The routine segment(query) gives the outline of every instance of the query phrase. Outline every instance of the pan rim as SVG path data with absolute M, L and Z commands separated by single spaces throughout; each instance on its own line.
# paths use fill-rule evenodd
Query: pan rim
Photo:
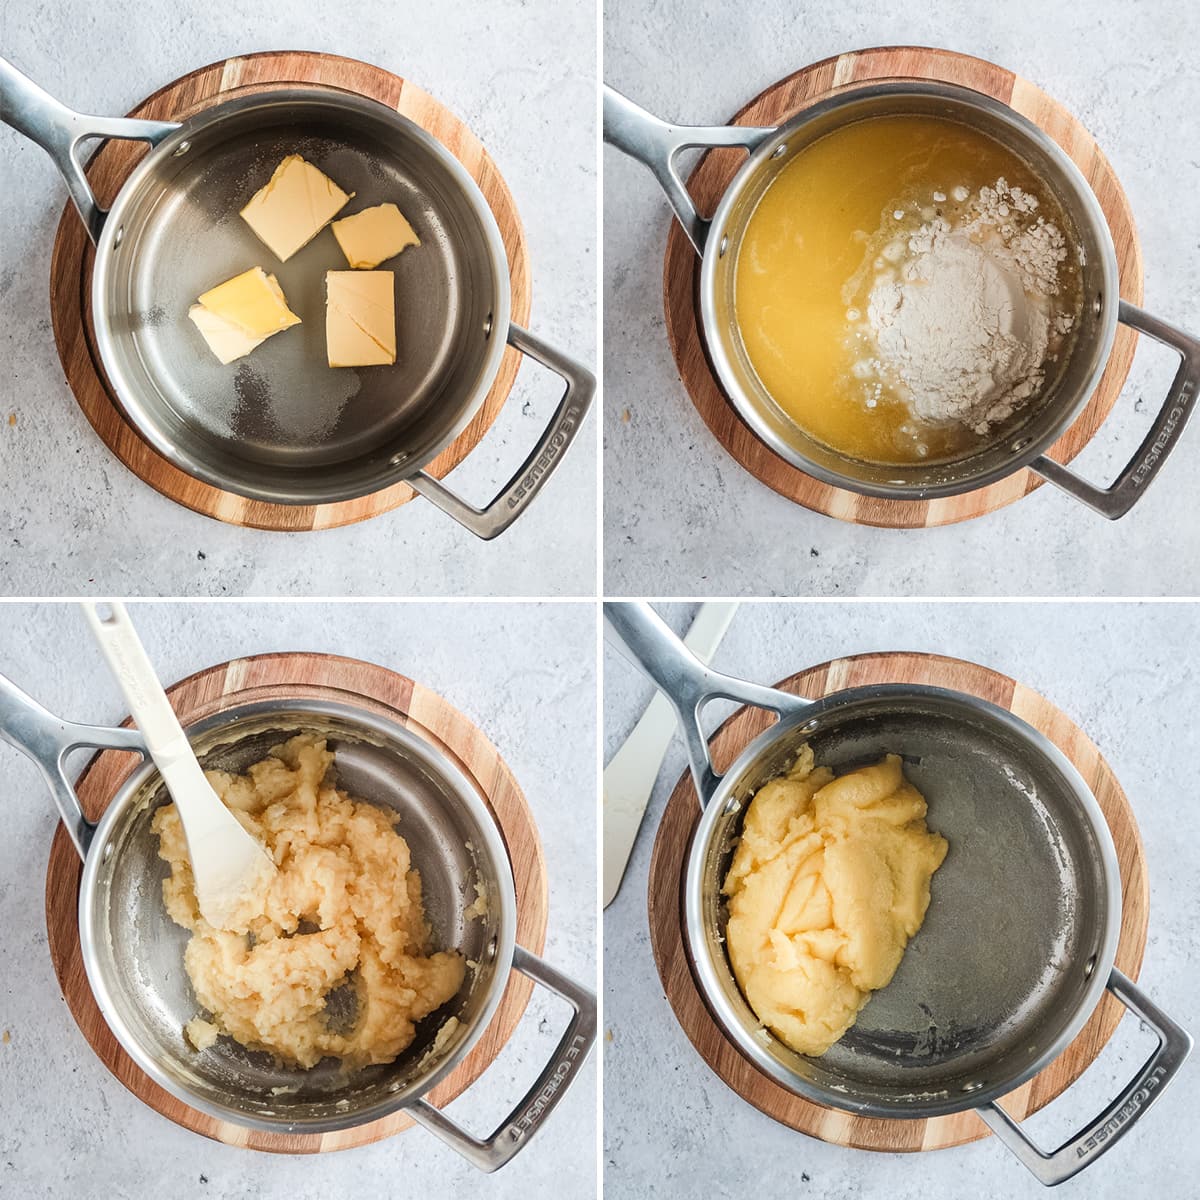
M 405 115 L 376 99 L 314 84 L 310 87 L 277 88 L 219 103 L 189 117 L 139 161 L 122 184 L 106 218 L 96 248 L 91 281 L 92 328 L 102 367 L 121 411 L 135 433 L 167 461 L 193 479 L 248 500 L 294 507 L 339 503 L 359 499 L 412 479 L 457 439 L 477 416 L 499 373 L 512 321 L 511 271 L 498 223 L 478 184 L 455 155 L 435 137 Z M 244 112 L 282 105 L 348 109 L 391 123 L 428 149 L 463 195 L 477 219 L 487 249 L 494 286 L 492 317 L 486 350 L 469 397 L 457 416 L 420 457 L 393 462 L 356 484 L 322 484 L 318 471 L 301 471 L 285 485 L 234 480 L 206 463 L 181 453 L 121 367 L 108 312 L 106 285 L 123 232 L 124 218 L 162 162 L 174 156 L 198 134 Z
M 299 717 L 340 719 L 367 734 L 366 740 L 381 739 L 404 746 L 404 752 L 423 764 L 467 806 L 483 846 L 495 864 L 500 894 L 495 899 L 500 918 L 487 995 L 467 1036 L 431 1069 L 394 1094 L 360 1111 L 301 1119 L 274 1119 L 215 1102 L 185 1087 L 145 1049 L 124 1020 L 99 965 L 96 893 L 110 839 L 136 796 L 158 772 L 152 761 L 146 760 L 122 783 L 98 822 L 83 864 L 77 910 L 81 954 L 91 993 L 106 1024 L 135 1065 L 171 1095 L 189 1107 L 219 1121 L 258 1131 L 316 1135 L 365 1126 L 410 1106 L 447 1077 L 478 1044 L 499 1007 L 511 973 L 516 941 L 517 901 L 510 857 L 494 819 L 461 769 L 442 752 L 399 723 L 380 714 L 339 701 L 284 697 L 235 705 L 190 724 L 184 730 L 190 741 L 215 736 L 261 717 Z M 302 719 L 295 722 L 296 730 L 305 727 Z
M 894 1119 L 926 1119 L 984 1107 L 1021 1086 L 1057 1058 L 1083 1028 L 1103 996 L 1116 955 L 1122 910 L 1119 867 L 1111 832 L 1092 791 L 1072 762 L 1047 736 L 1011 712 L 970 693 L 928 685 L 899 683 L 870 685 L 842 690 L 813 701 L 806 709 L 775 724 L 753 739 L 730 765 L 694 827 L 685 862 L 682 909 L 685 951 L 700 995 L 719 1028 L 753 1066 L 790 1091 L 823 1106 L 871 1117 Z M 924 1098 L 919 1104 L 857 1099 L 852 1093 L 823 1088 L 796 1074 L 760 1047 L 761 1025 L 752 1033 L 725 1001 L 713 959 L 727 953 L 708 936 L 703 915 L 704 860 L 739 777 L 768 748 L 832 711 L 878 700 L 925 699 L 962 706 L 995 721 L 1030 743 L 1070 785 L 1099 848 L 1107 911 L 1103 939 L 1083 995 L 1071 1017 L 1036 1059 L 999 1083 L 943 1099 Z
M 766 138 L 740 167 L 725 190 L 711 220 L 709 239 L 719 238 L 739 197 L 764 165 L 805 125 L 853 104 L 881 97 L 933 97 L 988 113 L 1008 125 L 1044 153 L 1070 185 L 1080 208 L 1069 213 L 1072 220 L 1086 219 L 1101 248 L 1102 302 L 1093 367 L 1074 399 L 1044 431 L 991 469 L 948 482 L 896 483 L 868 480 L 827 467 L 779 436 L 757 404 L 739 386 L 726 344 L 728 331 L 718 324 L 716 314 L 717 265 L 722 255 L 707 251 L 701 257 L 698 290 L 702 341 L 725 395 L 758 439 L 795 468 L 828 485 L 880 499 L 926 501 L 970 493 L 995 484 L 1025 468 L 1051 448 L 1087 407 L 1111 358 L 1119 321 L 1120 285 L 1116 251 L 1108 223 L 1092 188 L 1076 163 L 1053 138 L 1017 110 L 987 94 L 960 84 L 914 78 L 900 78 L 850 85 L 795 115 Z

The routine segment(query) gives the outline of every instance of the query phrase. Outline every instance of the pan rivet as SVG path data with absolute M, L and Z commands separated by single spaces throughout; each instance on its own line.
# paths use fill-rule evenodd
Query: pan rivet
M 124 227 L 122 224 L 118 229 L 114 237 L 114 247 L 119 246 L 123 239 L 124 231 Z
M 495 957 L 498 946 L 498 938 L 494 935 L 488 943 L 487 951 L 488 957 Z
M 181 143 L 174 152 L 173 157 L 179 157 L 187 153 L 190 149 L 190 142 L 185 140 Z
M 1025 437 L 1017 440 L 1013 443 L 1012 448 L 1014 452 L 1019 452 L 1028 446 L 1032 440 L 1030 437 Z
M 818 722 L 814 719 L 809 721 L 802 727 L 801 732 L 804 733 L 812 733 L 818 728 Z
M 782 144 L 772 153 L 771 158 L 776 159 L 781 157 L 786 153 L 787 147 L 786 143 Z
M 493 328 L 494 315 L 489 312 L 484 324 L 484 331 L 485 337 L 490 336 Z
M 102 862 L 107 862 L 112 857 L 113 849 L 113 844 L 110 843 L 105 846 L 101 859 Z
M 407 460 L 408 456 L 404 451 L 393 456 L 389 461 L 391 466 L 397 467 L 403 464 Z
M 965 1093 L 977 1091 L 984 1086 L 981 1082 L 970 1082 L 963 1085 L 961 1091 Z
M 1088 960 L 1084 967 L 1084 974 L 1085 978 L 1090 977 L 1093 973 L 1097 964 L 1097 955 L 1093 954 Z
M 1098 316 L 1102 312 L 1103 304 L 1103 294 L 1098 292 L 1093 302 L 1093 313 Z
M 723 257 L 726 252 L 728 245 L 728 236 L 726 235 L 722 237 L 722 239 L 719 248 L 718 257 Z

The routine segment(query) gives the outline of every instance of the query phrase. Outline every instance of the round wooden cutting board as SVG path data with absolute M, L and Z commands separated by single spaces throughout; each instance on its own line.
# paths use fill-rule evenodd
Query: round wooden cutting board
M 51 268 L 51 312 L 55 338 L 68 382 L 87 419 L 106 445 L 131 471 L 161 494 L 197 512 L 231 524 L 269 530 L 298 531 L 338 527 L 367 519 L 407 503 L 416 493 L 402 482 L 356 500 L 312 506 L 293 506 L 253 501 L 197 480 L 171 464 L 143 440 L 126 421 L 105 377 L 95 342 L 91 305 L 91 285 L 94 250 L 72 205 L 68 203 L 58 226 Z M 143 119 L 182 120 L 214 104 L 282 87 L 326 87 L 352 92 L 385 103 L 424 129 L 456 156 L 477 183 L 494 214 L 503 239 L 511 278 L 512 320 L 527 325 L 532 301 L 526 242 L 514 200 L 496 166 L 480 142 L 457 116 L 412 82 L 368 64 L 330 54 L 279 51 L 232 58 L 203 67 L 157 91 L 127 115 Z M 510 393 L 521 363 L 518 351 L 506 347 L 495 383 L 469 427 L 425 469 L 440 479 L 460 463 L 483 438 Z M 143 143 L 112 141 L 104 143 L 88 165 L 87 174 L 99 201 L 107 207 L 147 148 Z
M 483 732 L 447 702 L 409 678 L 372 664 L 325 654 L 286 653 L 240 659 L 201 671 L 167 689 L 171 702 L 184 726 L 236 705 L 284 697 L 341 700 L 391 718 L 425 739 L 464 772 L 495 817 L 510 857 L 517 895 L 517 943 L 539 954 L 544 946 L 548 904 L 545 862 L 533 817 L 512 773 Z M 413 1121 L 402 1112 L 354 1129 L 320 1135 L 271 1134 L 216 1120 L 189 1107 L 152 1082 L 123 1051 L 97 1007 L 82 964 L 77 917 L 81 862 L 61 822 L 53 838 L 46 880 L 46 911 L 50 953 L 67 1005 L 90 1045 L 113 1075 L 141 1101 L 180 1126 L 227 1144 L 285 1154 L 328 1152 L 372 1143 L 408 1128 Z M 440 1107 L 449 1103 L 483 1074 L 515 1030 L 531 995 L 532 982 L 513 971 L 496 1014 L 477 1044 L 455 1070 L 425 1098 Z M 88 819 L 98 821 L 116 789 L 138 764 L 136 755 L 106 750 L 92 758 L 78 781 L 77 791 Z
M 778 125 L 820 101 L 867 83 L 901 79 L 935 80 L 964 86 L 999 100 L 1038 125 L 1070 155 L 1094 190 L 1110 228 L 1116 250 L 1122 298 L 1141 304 L 1143 284 L 1141 251 L 1129 203 L 1113 170 L 1090 134 L 1068 110 L 1021 77 L 983 60 L 949 51 L 916 47 L 884 47 L 843 54 L 805 68 L 766 89 L 742 109 L 729 124 L 756 126 Z M 967 494 L 928 501 L 902 501 L 874 498 L 824 484 L 787 463 L 753 434 L 724 394 L 707 359 L 696 301 L 700 261 L 676 220 L 671 223 L 664 269 L 665 315 L 670 344 L 685 388 L 708 427 L 725 449 L 751 474 L 780 494 L 810 510 L 858 524 L 897 528 L 936 527 L 974 518 L 1008 505 L 1041 485 L 1042 479 L 1026 469 Z M 1113 408 L 1132 364 L 1138 334 L 1120 324 L 1106 370 L 1087 407 L 1047 455 L 1066 464 L 1085 446 Z M 711 214 L 746 157 L 740 150 L 720 149 L 705 153 L 687 184 L 700 213 Z
M 752 1066 L 718 1028 L 696 987 L 684 945 L 681 918 L 681 890 L 686 850 L 701 811 L 689 773 L 685 773 L 670 796 L 654 845 L 648 888 L 650 934 L 657 967 L 668 999 L 689 1040 L 712 1070 L 747 1102 L 786 1126 L 828 1142 L 857 1149 L 908 1152 L 938 1149 L 977 1140 L 991 1132 L 972 1111 L 926 1120 L 897 1120 L 862 1117 L 816 1104 L 791 1093 Z M 1146 944 L 1149 904 L 1145 856 L 1136 822 L 1125 793 L 1095 745 L 1072 720 L 1039 694 L 986 667 L 931 654 L 862 654 L 801 671 L 777 685 L 782 690 L 815 699 L 844 689 L 879 683 L 927 684 L 974 694 L 1010 711 L 1043 733 L 1069 757 L 1095 795 L 1112 832 L 1120 870 L 1123 910 L 1115 966 L 1136 980 Z M 1003 1098 L 1002 1105 L 1018 1121 L 1037 1112 L 1082 1075 L 1112 1035 L 1125 1009 L 1107 992 L 1069 1048 L 1030 1081 Z M 771 724 L 772 716 L 758 709 L 742 708 L 724 723 L 711 741 L 715 768 L 724 773 L 744 747 Z

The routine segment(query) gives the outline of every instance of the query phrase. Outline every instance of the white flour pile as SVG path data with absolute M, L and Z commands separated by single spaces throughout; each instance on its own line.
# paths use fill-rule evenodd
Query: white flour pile
M 863 313 L 849 312 L 863 357 L 855 365 L 855 374 L 868 383 L 868 406 L 873 408 L 885 386 L 905 402 L 915 420 L 927 423 L 960 422 L 979 435 L 1007 417 L 1041 390 L 1047 361 L 1073 324 L 1073 314 L 1056 311 L 1060 265 L 1068 255 L 1066 240 L 1057 225 L 1036 214 L 1038 198 L 999 179 L 950 220 L 927 205 L 918 212 L 928 218 L 908 235 L 893 236 L 874 262 L 875 275 Z M 952 199 L 961 204 L 970 198 L 965 188 L 955 188 Z M 898 221 L 909 215 L 899 209 L 893 216 Z M 948 197 L 934 192 L 935 204 Z

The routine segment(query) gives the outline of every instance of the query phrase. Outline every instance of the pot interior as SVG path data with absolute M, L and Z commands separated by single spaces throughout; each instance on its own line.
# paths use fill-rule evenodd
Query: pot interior
M 691 953 L 719 1018 L 756 1063 L 793 1090 L 829 1105 L 878 1115 L 926 1117 L 976 1106 L 1011 1090 L 1067 1045 L 1097 1004 L 1114 957 L 1120 920 L 1119 880 L 1111 838 L 1099 810 L 1061 755 L 1011 715 L 968 697 L 936 689 L 872 688 L 835 697 L 772 739 L 726 782 L 699 828 L 689 867 L 688 915 L 698 904 L 699 924 L 688 929 Z M 848 1033 L 820 1058 L 801 1056 L 760 1026 L 738 989 L 724 949 L 725 904 L 720 892 L 749 797 L 762 783 L 786 769 L 803 741 L 811 743 L 818 763 L 841 773 L 897 752 L 904 756 L 904 774 L 928 799 L 928 826 L 950 842 L 947 857 L 932 879 L 930 906 L 891 983 L 873 995 Z
M 313 730 L 325 735 L 334 753 L 338 785 L 352 795 L 399 813 L 397 829 L 410 845 L 413 864 L 421 874 L 424 905 L 435 949 L 458 948 L 470 964 L 458 996 L 418 1024 L 416 1040 L 392 1063 L 344 1074 L 337 1060 L 326 1059 L 310 1070 L 281 1066 L 267 1053 L 249 1051 L 227 1036 L 199 1053 L 184 1039 L 183 1026 L 199 1012 L 182 959 L 189 934 L 166 916 L 160 885 L 168 873 L 150 825 L 155 809 L 170 801 L 153 766 L 140 770 L 120 792 L 93 843 L 81 898 L 81 931 L 91 984 L 105 1016 L 126 1049 L 168 1089 L 194 1107 L 242 1125 L 313 1133 L 361 1124 L 394 1110 L 448 1072 L 482 1033 L 502 994 L 512 951 L 514 899 L 511 870 L 494 824 L 489 830 L 453 775 L 437 770 L 437 754 L 398 727 L 332 711 L 328 706 L 285 708 L 257 705 L 222 714 L 188 731 L 205 767 L 240 772 L 298 731 Z M 479 881 L 487 891 L 487 913 L 467 918 Z M 460 1024 L 438 1041 L 438 1034 L 451 1016 Z M 96 873 L 89 893 L 88 873 Z
M 449 153 L 415 125 L 375 101 L 329 91 L 294 90 L 229 102 L 192 119 L 142 163 L 123 190 L 104 231 L 94 279 L 94 324 L 104 366 L 127 417 L 150 443 L 188 473 L 243 496 L 283 503 L 327 502 L 364 495 L 415 473 L 466 427 L 498 370 L 509 319 L 509 272 L 495 221 L 473 181 Z M 330 369 L 325 352 L 325 271 L 350 269 L 329 229 L 281 264 L 238 214 L 286 155 L 299 153 L 354 195 L 340 216 L 388 201 L 397 203 L 422 241 L 379 267 L 395 273 L 397 360 L 394 366 Z M 201 292 L 255 265 L 275 275 L 302 324 L 280 333 L 229 366 L 219 364 L 186 314 Z
M 900 82 L 871 85 L 845 93 L 802 113 L 759 149 L 724 197 L 709 234 L 700 284 L 702 323 L 708 354 L 728 396 L 754 431 L 790 463 L 824 481 L 869 494 L 902 499 L 928 498 L 965 492 L 995 482 L 1046 450 L 1070 424 L 1098 384 L 1115 334 L 1119 291 L 1111 234 L 1096 199 L 1071 161 L 1044 133 L 1010 109 L 974 91 L 942 84 Z M 737 325 L 735 299 L 737 264 L 742 237 L 758 203 L 779 174 L 804 149 L 836 129 L 861 120 L 894 115 L 927 115 L 952 120 L 982 131 L 1019 156 L 1057 199 L 1069 226 L 1063 232 L 1069 244 L 1079 249 L 1082 265 L 1082 309 L 1058 368 L 1048 365 L 1043 391 L 993 432 L 994 436 L 965 456 L 947 462 L 898 465 L 869 463 L 845 456 L 805 433 L 769 394 L 754 370 Z

